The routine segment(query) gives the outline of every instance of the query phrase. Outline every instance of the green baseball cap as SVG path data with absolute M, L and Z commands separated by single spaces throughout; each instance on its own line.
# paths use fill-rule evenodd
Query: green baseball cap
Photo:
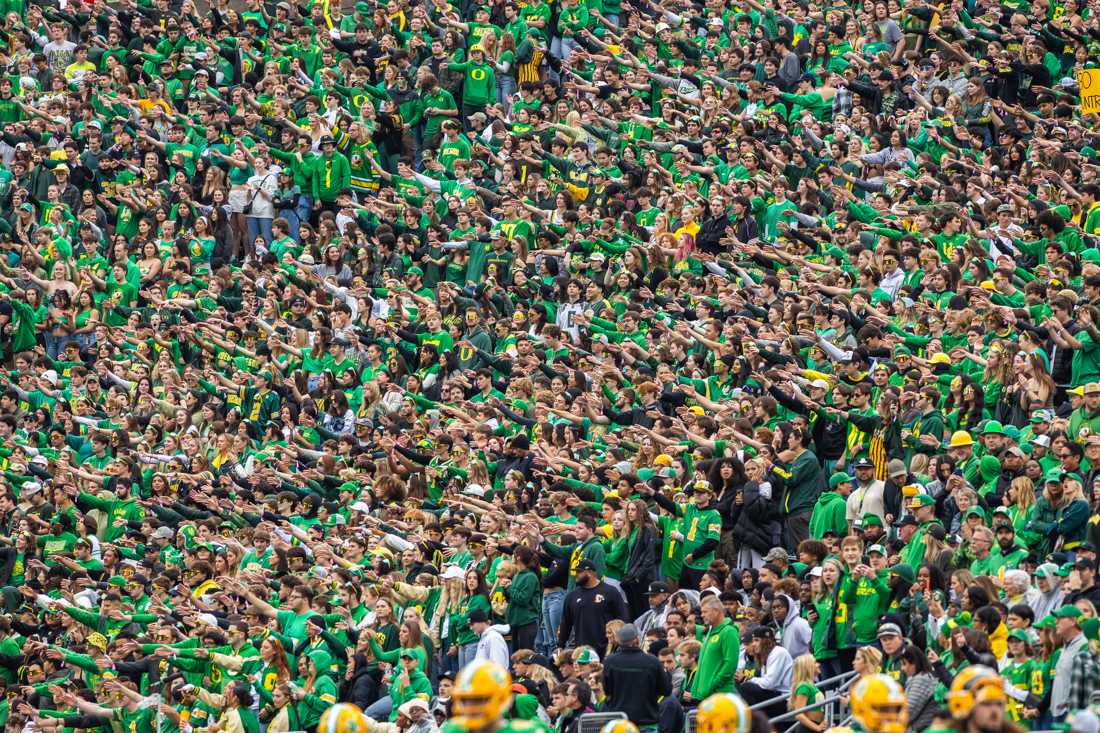
M 843 483 L 852 482 L 852 477 L 845 473 L 841 472 L 837 472 L 830 477 L 829 484 L 830 489 L 834 489 Z
M 1065 474 L 1061 468 L 1054 468 L 1048 469 L 1044 475 L 1044 482 L 1049 483 L 1061 483 Z
M 920 493 L 911 497 L 908 503 L 908 509 L 915 509 L 935 505 L 935 500 L 931 495 Z
M 1053 615 L 1055 619 L 1064 618 L 1070 618 L 1077 619 L 1081 617 L 1082 613 L 1081 609 L 1074 605 L 1066 604 L 1054 611 Z
M 983 520 L 984 523 L 986 516 L 984 510 L 979 507 L 970 507 L 964 514 L 964 519 L 968 518 L 971 516 L 977 516 Z

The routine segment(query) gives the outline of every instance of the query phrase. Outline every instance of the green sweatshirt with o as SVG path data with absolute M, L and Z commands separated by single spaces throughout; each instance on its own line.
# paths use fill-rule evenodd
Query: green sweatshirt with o
M 690 692 L 694 700 L 704 700 L 716 692 L 735 692 L 735 674 L 738 666 L 740 641 L 737 629 L 728 618 L 723 618 L 718 625 L 707 630 L 701 641 L 697 671 L 692 681 Z
M 462 102 L 467 105 L 474 106 L 484 106 L 492 101 L 496 94 L 496 87 L 495 72 L 492 65 L 471 61 L 460 63 L 454 63 L 448 64 L 448 68 L 453 71 L 462 71 L 465 75 L 462 94 Z

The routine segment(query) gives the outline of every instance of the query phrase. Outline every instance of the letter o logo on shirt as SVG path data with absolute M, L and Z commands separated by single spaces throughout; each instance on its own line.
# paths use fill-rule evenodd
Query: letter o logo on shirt
M 470 76 L 473 80 L 480 81 L 484 80 L 486 78 L 486 74 L 484 70 L 475 68 L 470 71 Z

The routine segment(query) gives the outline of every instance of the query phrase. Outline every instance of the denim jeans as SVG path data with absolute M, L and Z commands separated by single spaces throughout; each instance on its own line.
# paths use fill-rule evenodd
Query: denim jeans
M 298 241 L 301 222 L 297 209 L 279 209 L 276 216 L 283 218 L 287 221 L 289 228 L 289 237 L 295 241 Z
M 517 89 L 517 83 L 515 78 L 506 74 L 497 75 L 497 90 L 498 102 L 507 109 L 510 99 L 515 93 Z
M 313 205 L 313 201 L 311 197 L 301 193 L 299 197 L 296 209 L 298 217 L 300 223 L 306 223 L 310 221 Z M 297 241 L 297 236 L 293 238 Z
M 75 339 L 70 335 L 57 336 L 47 332 L 43 334 L 47 353 L 51 359 L 56 359 L 67 343 Z
M 565 591 L 552 591 L 544 594 L 543 599 L 543 608 L 539 623 L 539 627 L 535 642 L 536 652 L 550 657 L 557 648 L 557 636 L 562 616 Z
M 246 220 L 249 242 L 254 241 L 257 236 L 262 235 L 267 245 L 270 245 L 273 238 L 273 234 L 272 225 L 273 219 L 266 217 L 257 217 L 247 216 Z
M 365 715 L 377 721 L 388 721 L 391 712 L 393 708 L 393 700 L 389 695 L 385 695 L 367 708 L 364 712 Z
M 478 644 L 476 641 L 472 643 L 460 646 L 458 654 L 459 666 L 460 670 L 475 660 Z
M 571 37 L 554 37 L 551 43 L 551 54 L 563 61 L 567 61 L 573 50 L 581 45 Z

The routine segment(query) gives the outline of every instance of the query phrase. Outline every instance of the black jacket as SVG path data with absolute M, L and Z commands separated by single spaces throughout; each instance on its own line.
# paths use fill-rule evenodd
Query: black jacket
M 765 555 L 771 548 L 782 545 L 782 526 L 775 510 L 778 506 L 777 497 L 783 495 L 780 487 L 772 486 L 772 499 L 768 499 L 760 495 L 760 485 L 756 482 L 748 481 L 743 490 L 743 503 L 738 505 L 735 501 L 731 506 L 731 516 L 734 527 L 734 535 L 741 544 Z
M 621 580 L 623 584 L 630 583 L 642 585 L 647 585 L 655 578 L 656 562 L 658 544 L 656 538 L 656 534 L 652 527 L 647 527 L 640 531 L 632 548 L 625 574 Z
M 603 684 L 607 697 L 604 710 L 624 713 L 629 720 L 640 726 L 657 725 L 660 715 L 658 700 L 672 692 L 670 679 L 657 657 L 647 653 L 636 647 L 622 649 L 608 656 L 603 663 Z
M 356 668 L 353 677 L 349 680 L 344 680 L 340 700 L 353 703 L 364 710 L 379 699 L 379 687 L 378 682 L 368 668 L 369 662 L 363 654 L 355 654 L 355 660 Z

